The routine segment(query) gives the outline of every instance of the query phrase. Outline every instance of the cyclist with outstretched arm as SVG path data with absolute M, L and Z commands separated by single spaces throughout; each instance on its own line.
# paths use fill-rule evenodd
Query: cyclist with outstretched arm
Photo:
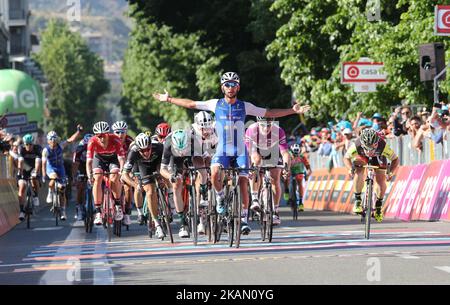
M 215 112 L 216 124 L 215 128 L 219 138 L 216 153 L 213 157 L 211 168 L 211 177 L 217 196 L 217 204 L 216 208 L 218 213 L 225 213 L 223 187 L 220 178 L 220 167 L 228 168 L 232 160 L 235 160 L 239 168 L 248 168 L 248 154 L 245 145 L 242 140 L 245 133 L 245 120 L 247 115 L 277 118 L 293 114 L 297 114 L 304 113 L 309 110 L 310 106 L 302 106 L 295 104 L 292 108 L 286 109 L 267 109 L 258 107 L 250 103 L 239 100 L 237 96 L 240 89 L 240 77 L 234 72 L 227 72 L 221 76 L 220 84 L 224 97 L 219 99 L 213 99 L 206 101 L 195 101 L 188 99 L 177 98 L 171 97 L 167 91 L 163 94 L 159 93 L 153 93 L 154 98 L 162 102 L 166 102 L 186 108 Z M 244 234 L 249 234 L 250 228 L 247 223 L 247 213 L 249 202 L 248 196 L 243 196 L 243 209 L 242 214 L 243 218 L 241 230 Z M 241 194 L 248 194 L 248 172 L 241 172 L 239 182 Z

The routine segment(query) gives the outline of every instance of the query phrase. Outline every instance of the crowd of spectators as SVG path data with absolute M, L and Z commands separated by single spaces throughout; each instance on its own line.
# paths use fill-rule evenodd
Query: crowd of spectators
M 359 135 L 362 130 L 366 128 L 372 128 L 378 131 L 381 136 L 386 139 L 390 139 L 398 137 L 410 136 L 411 142 L 411 148 L 420 151 L 423 149 L 423 140 L 427 138 L 437 143 L 442 143 L 450 134 L 449 104 L 442 102 L 433 105 L 430 112 L 426 107 L 409 106 L 405 105 L 396 107 L 394 111 L 388 116 L 379 113 L 375 113 L 371 116 L 366 116 L 360 111 L 354 120 L 342 120 L 334 122 L 330 121 L 325 125 L 319 126 L 312 128 L 308 134 L 299 136 L 292 135 L 288 138 L 291 143 L 295 142 L 303 144 L 309 152 L 317 152 L 320 156 L 327 157 L 335 153 L 340 153 L 344 154 L 351 144 Z

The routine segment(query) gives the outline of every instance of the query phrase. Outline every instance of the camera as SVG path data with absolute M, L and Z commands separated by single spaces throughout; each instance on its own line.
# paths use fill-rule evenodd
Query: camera
M 3 152 L 9 151 L 11 149 L 11 145 L 8 143 L 2 140 L 0 140 L 0 151 Z

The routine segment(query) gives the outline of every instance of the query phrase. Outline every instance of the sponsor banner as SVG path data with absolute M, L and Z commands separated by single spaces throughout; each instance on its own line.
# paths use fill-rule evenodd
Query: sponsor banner
M 442 172 L 444 169 L 444 162 L 440 161 L 435 161 L 428 164 L 428 165 L 423 178 L 419 186 L 419 192 L 415 198 L 414 203 L 411 214 L 411 220 L 417 220 L 421 219 L 426 220 L 430 220 L 432 208 L 434 204 L 439 184 L 442 182 Z
M 320 184 L 317 198 L 314 203 L 313 206 L 315 210 L 323 210 L 324 208 L 324 195 L 327 183 L 328 183 L 329 175 L 324 175 Z
M 412 172 L 412 166 L 403 166 L 398 169 L 396 175 L 396 179 L 388 196 L 385 202 L 384 207 L 384 213 L 386 218 L 395 218 L 400 210 L 401 204 L 410 179 Z
M 349 179 L 351 178 L 347 175 L 346 176 L 347 179 L 344 185 L 344 189 L 342 190 L 342 194 L 340 199 L 339 197 L 339 203 L 337 206 L 338 209 L 335 211 L 342 212 L 349 212 L 352 210 L 353 204 L 353 179 Z
M 411 168 L 411 173 L 409 181 L 403 197 L 400 203 L 400 208 L 397 212 L 396 218 L 400 219 L 404 221 L 408 221 L 411 220 L 411 213 L 414 202 L 419 192 L 419 186 L 427 168 L 427 164 L 421 164 Z
M 344 188 L 348 174 L 337 173 L 337 177 L 335 183 L 331 197 L 325 207 L 326 210 L 331 210 L 333 211 L 338 209 L 338 205 L 339 199 Z
M 419 220 L 450 220 L 449 214 L 450 196 L 450 159 L 442 162 L 441 172 L 437 186 L 434 196 L 431 201 L 432 208 L 424 205 Z M 428 216 L 428 212 L 432 213 Z
M 316 177 L 314 173 L 309 177 L 307 184 L 305 188 L 306 190 L 306 191 L 303 198 L 303 202 L 305 207 L 308 208 L 312 208 L 311 197 L 312 191 L 315 185 L 316 181 Z
M 17 191 L 16 184 L 15 180 L 1 179 L 0 180 L 0 236 L 7 232 L 17 224 L 19 223 L 18 217 L 19 215 L 19 207 L 17 195 Z
M 331 199 L 331 197 L 335 184 L 336 178 L 336 174 L 334 173 L 332 173 L 329 178 L 326 187 L 326 189 L 324 197 L 323 205 L 322 206 L 322 210 L 326 210 L 329 203 Z M 334 172 L 334 169 L 333 170 Z

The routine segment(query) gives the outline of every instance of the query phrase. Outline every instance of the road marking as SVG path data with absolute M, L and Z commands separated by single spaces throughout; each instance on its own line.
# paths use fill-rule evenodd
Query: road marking
M 61 226 L 56 226 L 58 227 L 54 226 L 56 227 L 51 227 L 35 228 L 31 230 L 34 231 L 54 231 L 63 229 L 63 227 Z
M 450 273 L 450 266 L 435 266 L 436 269 L 449 273 Z
M 420 259 L 420 257 L 416 256 L 410 255 L 409 251 L 408 253 L 405 253 L 395 254 L 395 256 L 405 259 Z
M 93 282 L 94 285 L 114 285 L 114 277 L 112 269 L 109 265 L 108 260 L 106 254 L 102 254 L 98 259 L 97 264 L 102 264 L 102 267 L 99 266 L 94 269 Z M 100 242 L 95 246 L 95 253 L 107 253 L 107 248 L 106 243 Z M 105 241 L 106 238 L 105 230 L 97 230 L 97 241 Z

